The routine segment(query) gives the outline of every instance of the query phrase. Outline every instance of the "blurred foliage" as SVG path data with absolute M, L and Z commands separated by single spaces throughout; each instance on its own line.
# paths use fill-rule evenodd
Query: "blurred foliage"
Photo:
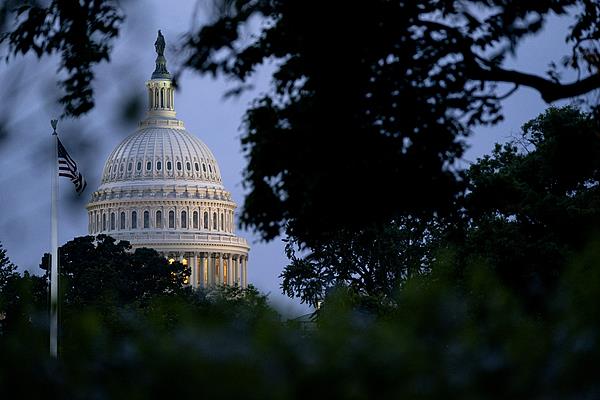
M 466 265 L 480 263 L 492 269 L 505 286 L 519 299 L 526 311 L 534 313 L 548 313 L 546 298 L 556 295 L 556 285 L 567 264 L 600 229 L 600 125 L 594 114 L 570 107 L 552 108 L 523 126 L 521 134 L 502 146 L 498 144 L 493 152 L 474 163 L 465 173 L 465 193 L 452 203 L 453 211 L 444 216 L 437 215 L 429 219 L 397 219 L 388 224 L 351 231 L 341 230 L 320 243 L 298 251 L 298 244 L 290 237 L 287 248 L 290 263 L 281 274 L 283 292 L 313 305 L 326 298 L 328 291 L 336 287 L 350 287 L 356 296 L 363 296 L 368 306 L 377 309 L 380 305 L 393 304 L 393 295 L 410 276 L 430 273 L 439 253 L 451 248 L 456 253 L 455 278 L 459 285 Z
M 548 102 L 585 94 L 600 87 L 599 2 L 584 0 L 543 0 L 531 2 L 495 0 L 357 1 L 216 0 L 214 22 L 187 36 L 187 67 L 205 73 L 235 78 L 243 89 L 254 71 L 266 62 L 274 62 L 272 90 L 258 97 L 246 113 L 242 142 L 248 161 L 243 181 L 248 189 L 240 221 L 269 240 L 286 231 L 299 245 L 320 245 L 341 230 L 358 231 L 404 217 L 423 218 L 447 213 L 456 195 L 463 192 L 462 173 L 454 162 L 463 155 L 464 141 L 474 125 L 497 123 L 502 117 L 500 101 L 522 85 L 534 89 Z M 540 70 L 533 74 L 505 68 L 505 61 L 527 37 L 542 33 L 550 15 L 574 19 L 566 38 L 573 50 L 561 68 L 555 64 L 549 76 Z M 574 69 L 582 79 L 572 84 L 559 80 L 560 69 Z M 498 82 L 515 84 L 503 94 Z
M 64 116 L 80 116 L 94 107 L 94 95 L 92 85 L 94 74 L 93 67 L 103 61 L 109 61 L 113 42 L 118 35 L 124 17 L 117 1 L 107 0 L 53 0 L 48 2 L 28 1 L 17 3 L 5 0 L 0 3 L 0 16 L 7 20 L 7 9 L 11 8 L 11 23 L 7 23 L 0 36 L 0 43 L 7 43 L 11 55 L 33 53 L 39 58 L 46 55 L 59 54 L 61 58 L 58 72 L 65 71 L 66 77 L 58 82 L 65 92 L 60 101 L 64 107 Z
M 179 398 L 186 397 L 271 399 L 320 398 L 362 399 L 383 398 L 513 398 L 574 399 L 599 397 L 600 389 L 596 373 L 599 360 L 600 321 L 595 305 L 600 295 L 600 241 L 595 240 L 577 255 L 559 281 L 557 295 L 545 299 L 553 312 L 545 319 L 534 317 L 522 309 L 518 300 L 484 264 L 468 264 L 462 285 L 455 285 L 454 268 L 456 254 L 450 251 L 439 257 L 430 276 L 413 276 L 395 296 L 395 305 L 379 316 L 357 305 L 351 289 L 331 292 L 319 313 L 318 323 L 309 331 L 281 320 L 266 304 L 264 296 L 237 288 L 192 292 L 153 299 L 147 309 L 121 307 L 111 324 L 95 308 L 81 307 L 63 328 L 60 359 L 49 359 L 45 309 L 31 308 L 11 330 L 0 333 L 0 397 L 26 397 L 122 399 Z M 27 304 L 30 288 L 22 287 L 18 295 Z

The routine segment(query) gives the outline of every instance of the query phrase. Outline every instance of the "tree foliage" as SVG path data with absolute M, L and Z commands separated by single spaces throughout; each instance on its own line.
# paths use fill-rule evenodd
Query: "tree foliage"
M 523 126 L 521 135 L 503 146 L 497 145 L 492 154 L 481 159 L 467 171 L 468 192 L 464 199 L 463 223 L 453 226 L 461 231 L 455 244 L 465 259 L 480 259 L 496 270 L 505 283 L 530 304 L 540 306 L 554 293 L 555 285 L 565 267 L 600 229 L 600 125 L 593 115 L 584 113 L 574 107 L 552 108 Z
M 59 248 L 61 286 L 64 293 L 63 305 L 78 308 L 88 306 L 97 306 L 101 308 L 110 305 L 120 306 L 134 303 L 143 304 L 156 297 L 180 294 L 184 289 L 184 282 L 189 275 L 189 269 L 178 262 L 170 262 L 152 249 L 141 248 L 131 252 L 131 245 L 125 241 L 118 241 L 108 235 L 98 235 L 97 237 L 91 236 L 76 237 Z M 45 254 L 39 267 L 46 269 L 49 264 L 49 255 Z
M 65 92 L 60 100 L 64 107 L 64 116 L 78 116 L 86 113 L 94 107 L 94 95 L 92 85 L 94 77 L 94 66 L 103 61 L 109 61 L 113 42 L 118 35 L 124 16 L 120 10 L 117 2 L 112 0 L 54 0 L 41 3 L 37 1 L 16 2 L 9 0 L 3 0 L 1 6 L 3 12 L 8 7 L 13 7 L 14 20 L 7 24 L 11 28 L 0 35 L 0 43 L 7 43 L 11 55 L 33 53 L 39 58 L 45 55 L 59 54 L 61 59 L 58 72 L 64 71 L 66 76 L 58 82 Z
M 283 292 L 290 297 L 299 297 L 302 301 L 315 307 L 333 290 L 345 287 L 358 299 L 366 299 L 365 306 L 374 310 L 389 302 L 403 284 L 412 277 L 428 273 L 434 260 L 434 251 L 440 239 L 439 227 L 432 221 L 427 221 L 408 218 L 404 220 L 380 226 L 371 226 L 360 231 L 340 231 L 329 240 L 308 250 L 302 248 L 291 238 L 287 239 L 286 252 L 290 261 L 281 275 Z
M 456 194 L 462 192 L 461 174 L 453 164 L 462 154 L 471 125 L 494 123 L 502 118 L 500 100 L 521 85 L 533 88 L 548 102 L 583 94 L 600 87 L 598 47 L 600 6 L 597 2 L 568 0 L 527 2 L 507 1 L 346 1 L 222 1 L 216 21 L 188 37 L 189 67 L 205 73 L 222 74 L 245 83 L 254 70 L 268 60 L 277 60 L 271 90 L 257 99 L 246 115 L 242 141 L 248 160 L 244 181 L 249 191 L 243 207 L 242 223 L 257 230 L 266 239 L 271 239 L 284 230 L 302 244 L 318 243 L 340 229 L 359 230 L 373 223 L 384 223 L 408 215 L 417 217 L 447 212 Z M 525 38 L 540 33 L 551 13 L 564 17 L 570 13 L 576 19 L 566 38 L 573 50 L 564 65 L 581 73 L 581 79 L 572 83 L 561 82 L 556 67 L 548 77 L 506 69 L 505 60 Z M 244 32 L 256 15 L 264 18 L 257 34 L 249 39 Z M 511 83 L 506 95 L 499 83 Z
M 598 346 L 600 319 L 595 307 L 600 294 L 599 241 L 594 241 L 576 257 L 561 278 L 556 295 L 548 299 L 553 313 L 542 320 L 524 311 L 512 292 L 506 289 L 489 269 L 473 264 L 466 268 L 463 286 L 456 285 L 453 276 L 453 254 L 439 258 L 430 276 L 413 276 L 394 299 L 400 306 L 380 318 L 352 307 L 351 301 L 341 293 L 333 293 L 323 307 L 316 327 L 307 333 L 293 324 L 283 323 L 266 310 L 249 305 L 248 312 L 222 314 L 199 311 L 189 300 L 177 301 L 177 297 L 155 299 L 149 313 L 136 310 L 121 315 L 116 324 L 109 325 L 91 308 L 84 308 L 71 321 L 71 337 L 64 341 L 59 360 L 49 358 L 47 327 L 36 323 L 0 336 L 0 396 L 88 398 L 92 392 L 95 397 L 117 399 L 145 399 L 173 397 L 231 398 L 233 393 L 252 399 L 296 399 L 325 397 L 339 399 L 406 398 L 538 398 L 542 399 L 595 398 L 599 390 L 596 367 L 600 361 Z M 214 298 L 217 308 L 232 310 Z
M 491 269 L 524 305 L 527 310 L 535 312 L 547 311 L 547 299 L 556 294 L 556 285 L 565 268 L 582 249 L 600 230 L 600 126 L 593 114 L 583 112 L 573 107 L 552 108 L 523 125 L 521 134 L 504 145 L 497 145 L 493 152 L 474 163 L 465 173 L 465 194 L 455 199 L 452 212 L 443 217 L 399 220 L 363 231 L 342 231 L 307 250 L 296 252 L 293 240 L 287 245 L 291 263 L 284 269 L 282 286 L 284 293 L 313 305 L 327 297 L 327 291 L 337 286 L 347 287 L 360 303 L 361 298 L 375 306 L 394 304 L 394 295 L 411 275 L 429 274 L 439 254 L 454 252 L 456 284 L 460 284 L 466 266 L 475 264 Z

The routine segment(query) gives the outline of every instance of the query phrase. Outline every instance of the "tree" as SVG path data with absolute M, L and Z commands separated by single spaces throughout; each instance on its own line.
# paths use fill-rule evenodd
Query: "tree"
M 497 145 L 492 154 L 479 160 L 467 171 L 468 190 L 463 202 L 462 224 L 453 225 L 452 244 L 462 254 L 459 264 L 463 266 L 476 261 L 482 262 L 492 268 L 506 285 L 514 291 L 529 309 L 542 310 L 555 292 L 556 285 L 566 267 L 600 231 L 600 125 L 595 117 L 572 107 L 552 108 L 523 126 L 521 135 L 503 146 Z
M 10 278 L 17 274 L 16 271 L 16 266 L 10 262 L 10 260 L 6 254 L 6 250 L 5 250 L 0 242 L 0 291 L 5 286 Z
M 533 88 L 548 102 L 585 94 L 600 87 L 599 3 L 590 1 L 539 1 L 530 3 L 498 1 L 375 1 L 349 2 L 240 0 L 218 2 L 221 6 L 215 22 L 187 38 L 188 66 L 203 73 L 221 74 L 241 82 L 240 90 L 254 70 L 267 60 L 277 60 L 271 91 L 258 98 L 246 114 L 242 141 L 248 160 L 244 181 L 249 190 L 241 215 L 242 223 L 258 231 L 268 241 L 284 230 L 307 247 L 323 242 L 340 229 L 360 230 L 374 222 L 384 224 L 405 216 L 421 217 L 449 212 L 455 195 L 462 191 L 462 175 L 453 162 L 463 154 L 464 138 L 470 134 L 472 125 L 495 123 L 502 118 L 500 101 L 522 85 Z M 573 47 L 563 67 L 578 71 L 583 78 L 570 84 L 560 81 L 559 67 L 552 67 L 548 77 L 506 69 L 503 62 L 525 38 L 541 32 L 550 13 L 564 16 L 574 12 L 574 23 L 566 39 Z M 257 14 L 264 19 L 257 33 L 251 40 L 241 34 Z
M 306 254 L 292 238 L 287 239 L 286 252 L 290 262 L 281 275 L 283 292 L 290 297 L 299 297 L 302 301 L 316 307 L 320 300 L 324 300 L 332 290 L 342 287 L 348 288 L 367 308 L 377 309 L 383 305 L 392 302 L 394 297 L 406 282 L 413 277 L 428 273 L 434 260 L 434 251 L 441 237 L 438 227 L 434 222 L 407 218 L 401 222 L 395 222 L 382 226 L 372 226 L 360 231 L 341 231 L 330 240 L 314 247 Z
M 131 247 L 127 241 L 117 241 L 108 235 L 99 235 L 95 237 L 91 236 L 77 237 L 59 248 L 61 286 L 64 293 L 63 305 L 73 308 L 95 306 L 101 308 L 114 306 L 119 307 L 134 304 L 144 306 L 153 298 L 163 296 L 176 295 L 184 290 L 184 281 L 189 275 L 189 269 L 178 262 L 170 262 L 152 249 L 142 248 L 130 253 Z M 45 254 L 39 267 L 46 270 L 48 263 L 48 254 Z
M 21 275 L 17 271 L 17 266 L 11 263 L 6 253 L 0 243 L 0 336 L 26 325 L 30 327 L 36 311 L 40 309 L 47 304 L 47 289 L 46 280 L 42 277 L 31 275 L 26 271 Z

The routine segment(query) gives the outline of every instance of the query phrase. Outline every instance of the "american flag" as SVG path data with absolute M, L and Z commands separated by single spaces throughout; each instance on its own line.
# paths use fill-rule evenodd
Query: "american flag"
M 58 143 L 58 156 L 59 176 L 68 177 L 74 183 L 76 192 L 80 194 L 86 189 L 87 183 L 81 173 L 77 169 L 77 165 L 73 159 L 69 155 L 64 147 L 57 137 Z

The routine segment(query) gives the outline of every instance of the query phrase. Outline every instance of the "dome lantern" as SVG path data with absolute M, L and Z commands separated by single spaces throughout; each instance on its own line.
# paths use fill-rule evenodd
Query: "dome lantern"
M 155 44 L 155 49 L 157 53 L 156 64 L 155 68 L 150 80 L 145 83 L 148 90 L 148 119 L 158 118 L 175 119 L 176 115 L 174 105 L 174 88 L 172 84 L 171 76 L 166 67 L 166 58 L 164 57 L 165 41 L 160 29 Z

